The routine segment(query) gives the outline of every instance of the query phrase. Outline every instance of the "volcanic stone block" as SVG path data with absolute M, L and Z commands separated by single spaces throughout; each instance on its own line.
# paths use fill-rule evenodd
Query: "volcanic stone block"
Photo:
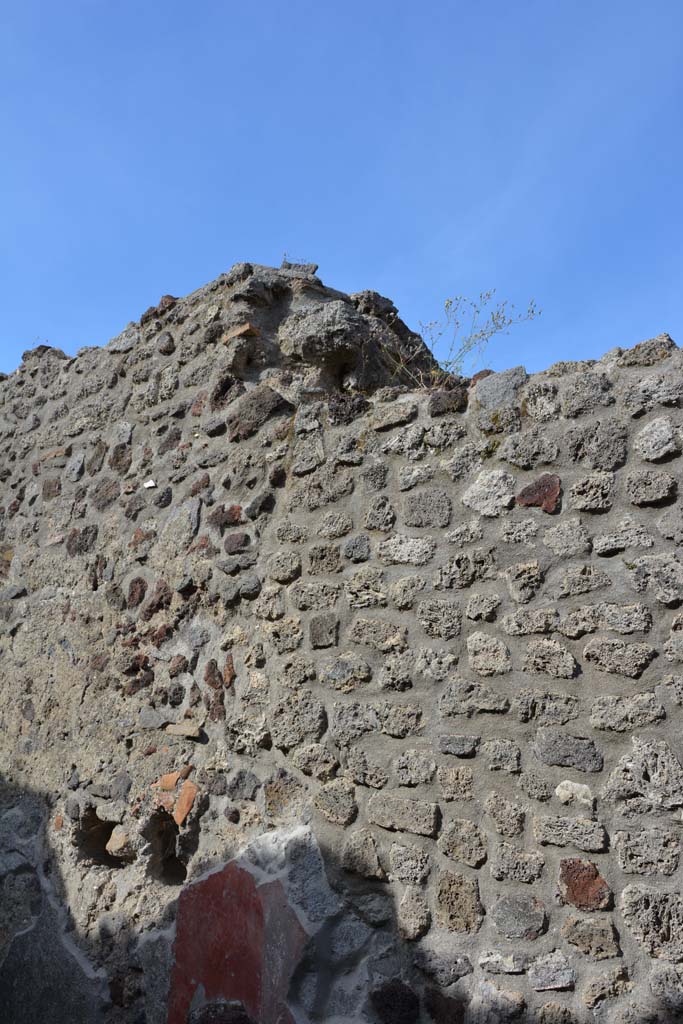
M 371 796 L 368 806 L 368 815 L 371 822 L 391 831 L 403 831 L 426 836 L 435 836 L 438 827 L 439 813 L 438 805 L 424 801 L 420 801 L 384 793 Z
M 632 885 L 624 889 L 621 896 L 620 906 L 623 918 L 629 929 L 642 947 L 650 956 L 676 963 L 683 963 L 683 896 L 678 892 L 663 892 Z
M 485 861 L 487 856 L 487 840 L 485 835 L 475 823 L 466 819 L 457 818 L 451 821 L 442 829 L 438 844 L 443 854 L 451 859 L 460 861 L 474 868 L 480 867 Z
M 437 527 L 444 528 L 449 525 L 452 511 L 452 505 L 450 497 L 443 491 L 435 489 L 429 489 L 423 491 L 411 493 L 406 497 L 404 507 L 404 521 L 407 526 L 416 527 Z
M 649 875 L 671 875 L 677 870 L 681 851 L 681 841 L 678 834 L 674 830 L 663 828 L 647 828 L 633 831 L 619 831 L 614 834 L 614 845 L 619 865 L 623 871 L 630 874 Z
M 594 960 L 599 960 L 619 956 L 621 952 L 616 931 L 611 919 L 602 917 L 580 917 L 575 914 L 567 918 L 562 928 L 562 936 L 571 944 L 577 947 L 582 953 Z
M 551 639 L 529 640 L 524 667 L 526 671 L 550 675 L 555 678 L 571 679 L 578 673 L 578 665 L 571 652 L 556 641 Z
M 530 986 L 536 991 L 559 990 L 573 989 L 576 978 L 576 973 L 565 954 L 557 949 L 534 960 L 528 969 L 527 974 Z
M 631 503 L 639 507 L 658 506 L 674 498 L 677 491 L 677 480 L 669 474 L 648 469 L 628 475 L 626 482 L 626 491 Z
M 496 879 L 531 884 L 541 876 L 545 861 L 541 853 L 534 851 L 525 851 L 507 842 L 501 842 L 495 850 L 491 864 L 491 874 Z
M 449 931 L 463 933 L 476 933 L 482 924 L 484 914 L 479 895 L 479 888 L 476 879 L 457 873 L 444 870 L 439 873 L 435 892 L 436 910 L 436 918 L 439 925 Z
M 511 474 L 500 470 L 483 471 L 474 483 L 465 492 L 462 498 L 462 503 L 485 517 L 496 517 L 513 505 L 515 499 L 514 495 L 515 479 Z
M 572 818 L 557 816 L 536 816 L 533 820 L 534 837 L 542 845 L 568 846 L 573 845 L 582 850 L 589 852 L 601 852 L 607 848 L 607 835 L 603 826 L 598 822 L 585 818 L 578 817 Z
M 490 913 L 492 921 L 500 934 L 509 939 L 535 940 L 546 930 L 547 922 L 544 904 L 534 897 L 521 895 L 501 896 L 491 909 Z
M 595 513 L 605 513 L 612 507 L 614 479 L 613 474 L 608 472 L 599 472 L 580 479 L 571 486 L 569 496 L 571 506 L 574 510 Z
M 595 638 L 587 643 L 584 649 L 584 656 L 587 662 L 595 664 L 597 668 L 602 671 L 626 676 L 630 678 L 638 678 L 649 664 L 657 655 L 655 649 L 648 644 L 640 643 L 627 643 L 619 639 L 607 638 Z
M 277 413 L 293 412 L 293 407 L 275 391 L 266 385 L 259 385 L 243 395 L 227 419 L 228 437 L 233 442 L 244 440 L 254 435 L 268 419 Z
M 473 632 L 467 639 L 467 648 L 470 667 L 474 672 L 485 677 L 507 673 L 511 670 L 512 662 L 510 651 L 500 639 L 492 635 L 481 632 Z
M 537 758 L 545 764 L 571 767 L 584 772 L 598 772 L 602 770 L 603 764 L 603 757 L 593 740 L 568 734 L 564 729 L 551 727 L 537 729 L 534 747 Z
M 607 780 L 604 792 L 605 798 L 620 806 L 624 814 L 656 813 L 675 809 L 683 805 L 683 769 L 679 761 L 665 742 L 654 742 L 632 737 L 632 751 L 621 758 Z

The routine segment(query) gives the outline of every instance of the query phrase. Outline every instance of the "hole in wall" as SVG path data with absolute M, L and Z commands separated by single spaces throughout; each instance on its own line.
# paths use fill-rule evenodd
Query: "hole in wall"
M 210 394 L 210 405 L 211 411 L 217 411 L 228 405 L 232 400 L 240 395 L 244 390 L 244 385 L 230 373 L 223 371 L 220 374 Z
M 122 860 L 111 855 L 106 848 L 117 822 L 103 820 L 99 818 L 95 809 L 91 807 L 83 811 L 75 838 L 75 842 L 81 859 L 87 860 L 94 864 L 114 868 L 120 868 L 125 865 Z
M 143 836 L 151 846 L 148 871 L 151 876 L 166 885 L 180 885 L 185 881 L 187 874 L 187 868 L 178 855 L 177 848 L 179 829 L 172 816 L 165 810 L 161 808 L 152 814 L 143 832 Z

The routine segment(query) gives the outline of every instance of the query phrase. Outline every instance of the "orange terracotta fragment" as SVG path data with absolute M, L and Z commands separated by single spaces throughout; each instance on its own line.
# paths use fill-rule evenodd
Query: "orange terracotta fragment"
M 189 779 L 184 782 L 177 800 L 173 818 L 177 825 L 182 825 L 188 816 L 192 808 L 195 799 L 198 792 L 198 787 Z
M 228 342 L 236 338 L 243 337 L 255 337 L 260 335 L 260 330 L 250 322 L 245 322 L 245 323 L 237 326 L 229 330 L 224 337 L 224 342 Z
M 180 771 L 174 771 L 162 775 L 159 780 L 153 784 L 154 788 L 159 788 L 163 791 L 174 791 L 180 778 Z

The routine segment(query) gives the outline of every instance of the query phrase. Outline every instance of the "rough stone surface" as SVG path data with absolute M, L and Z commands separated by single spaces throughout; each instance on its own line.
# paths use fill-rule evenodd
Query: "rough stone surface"
M 434 836 L 437 830 L 438 816 L 438 809 L 437 805 L 403 797 L 380 794 L 371 797 L 368 806 L 368 813 L 371 821 L 385 829 L 393 831 L 403 831 L 419 835 Z
M 541 845 L 553 845 L 562 847 L 571 845 L 588 852 L 602 852 L 607 846 L 607 836 L 604 828 L 600 823 L 584 818 L 571 818 L 548 816 L 536 816 L 533 821 L 534 833 L 537 840 Z
M 574 736 L 559 728 L 553 727 L 545 727 L 537 731 L 534 746 L 535 753 L 539 760 L 545 764 L 571 767 L 583 772 L 601 772 L 603 765 L 603 757 L 592 739 Z
M 612 902 L 612 893 L 605 879 L 601 876 L 595 863 L 579 858 L 567 858 L 560 861 L 559 886 L 559 894 L 562 902 L 570 904 L 581 910 L 590 911 L 608 909 Z
M 618 863 L 621 869 L 628 874 L 649 875 L 672 875 L 678 868 L 681 850 L 681 840 L 677 832 L 670 829 L 653 828 L 630 831 L 617 831 L 614 835 L 614 844 Z
M 612 473 L 604 472 L 598 472 L 579 479 L 571 487 L 569 491 L 569 502 L 573 509 L 590 513 L 605 513 L 611 509 L 613 501 L 614 478 Z
M 659 892 L 634 885 L 629 885 L 623 891 L 621 897 L 621 912 L 626 925 L 639 944 L 650 956 L 677 963 L 683 962 L 683 898 L 679 892 Z
M 562 936 L 572 945 L 576 947 L 584 954 L 594 960 L 600 960 L 620 955 L 620 949 L 616 932 L 613 923 L 609 918 L 601 917 L 580 917 L 576 915 L 571 915 L 566 920 L 562 928 Z
M 474 399 L 479 406 L 485 409 L 495 410 L 515 404 L 520 387 L 527 381 L 527 374 L 525 368 L 520 366 L 508 370 L 488 375 L 477 380 L 474 390 Z
M 629 815 L 644 813 L 664 813 L 683 806 L 683 767 L 666 742 L 645 741 L 632 737 L 632 750 L 621 758 L 609 776 L 604 791 L 605 798 L 619 806 L 624 814 Z
M 652 692 L 634 694 L 632 697 L 622 697 L 600 696 L 595 699 L 591 710 L 590 723 L 592 727 L 603 731 L 630 732 L 634 729 L 653 724 L 660 721 L 666 717 L 665 709 Z
M 460 861 L 474 868 L 480 867 L 485 861 L 487 856 L 487 843 L 486 836 L 477 825 L 466 819 L 454 819 L 445 826 L 441 833 L 438 844 L 441 851 L 445 856 L 453 860 Z
M 467 649 L 470 668 L 477 674 L 486 677 L 508 673 L 512 666 L 510 651 L 502 640 L 482 632 L 474 632 L 467 639 Z
M 639 507 L 648 506 L 657 506 L 668 501 L 676 494 L 677 482 L 674 477 L 667 473 L 650 470 L 643 470 L 629 475 L 626 480 L 626 492 L 632 504 Z
M 647 666 L 656 656 L 656 651 L 651 645 L 642 643 L 627 643 L 621 640 L 605 638 L 597 638 L 588 642 L 584 649 L 584 655 L 587 661 L 594 664 L 602 671 L 626 676 L 630 678 L 639 678 Z
M 414 527 L 436 527 L 445 528 L 450 524 L 452 508 L 451 499 L 445 491 L 432 489 L 411 493 L 405 500 L 404 521 L 407 526 Z
M 592 810 L 594 807 L 595 801 L 590 787 L 584 784 L 575 782 L 571 780 L 564 780 L 555 788 L 555 794 L 562 803 L 567 805 L 578 804 L 584 805 Z
M 524 667 L 526 671 L 544 674 L 557 678 L 570 679 L 576 675 L 578 670 L 578 664 L 571 653 L 555 640 L 531 640 L 527 646 L 527 653 Z
M 522 832 L 526 815 L 522 806 L 506 799 L 499 792 L 491 791 L 484 802 L 484 808 L 493 821 L 496 831 L 501 835 L 509 837 L 518 835 Z
M 507 842 L 501 842 L 496 849 L 491 865 L 491 874 L 496 879 L 530 884 L 538 879 L 542 874 L 545 862 L 543 855 L 535 851 L 525 852 L 519 848 Z
M 431 913 L 424 892 L 416 886 L 408 886 L 399 904 L 397 912 L 399 932 L 406 940 L 413 941 L 423 936 L 429 929 L 431 921 Z
M 530 378 L 522 368 L 468 379 L 444 376 L 390 301 L 370 291 L 349 296 L 325 287 L 312 265 L 285 264 L 278 270 L 241 263 L 186 299 L 165 296 L 106 347 L 83 349 L 74 359 L 40 345 L 0 385 L 0 999 L 9 1020 L 90 1020 L 99 1024 L 291 1024 L 295 1021 L 478 1022 L 660 1024 L 681 1011 L 680 819 L 683 797 L 680 736 L 683 712 L 683 517 L 680 489 L 683 428 L 683 357 L 666 336 L 586 362 L 561 362 Z
M 486 517 L 496 517 L 511 507 L 514 501 L 514 478 L 507 472 L 500 470 L 492 470 L 481 473 L 477 480 L 466 490 L 462 497 L 462 504 Z
M 472 933 L 479 931 L 483 918 L 483 910 L 480 900 L 477 880 L 451 871 L 444 871 L 439 872 L 436 888 L 435 897 L 437 906 L 436 915 L 438 923 L 449 932 Z
M 394 842 L 390 849 L 390 858 L 391 872 L 398 880 L 407 884 L 418 885 L 426 880 L 430 872 L 430 864 L 428 855 L 423 851 L 417 848 L 402 845 Z
M 533 896 L 519 896 L 504 896 L 500 898 L 491 910 L 491 917 L 496 928 L 500 934 L 509 939 L 518 939 L 535 940 L 545 930 L 547 922 L 544 904 Z
M 555 950 L 536 959 L 528 967 L 528 977 L 531 987 L 536 991 L 564 990 L 573 988 L 576 978 L 576 973 L 567 956 L 561 950 Z

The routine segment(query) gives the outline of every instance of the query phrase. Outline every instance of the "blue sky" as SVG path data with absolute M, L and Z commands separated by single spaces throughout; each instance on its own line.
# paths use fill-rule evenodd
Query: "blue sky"
M 484 363 L 498 369 L 521 362 L 533 371 L 561 358 L 591 358 L 666 330 L 683 345 L 683 5 L 677 0 L 426 2 L 263 0 L 258 5 L 214 0 L 25 1 L 0 6 L 0 371 L 14 369 L 24 349 L 46 341 L 67 351 L 105 342 L 166 292 L 183 295 L 242 259 L 278 265 L 283 254 L 318 262 L 324 282 L 347 291 L 373 288 L 392 298 L 411 327 L 439 316 L 445 297 L 492 288 L 521 308 L 533 296 L 544 310 L 542 317 L 491 344 Z

